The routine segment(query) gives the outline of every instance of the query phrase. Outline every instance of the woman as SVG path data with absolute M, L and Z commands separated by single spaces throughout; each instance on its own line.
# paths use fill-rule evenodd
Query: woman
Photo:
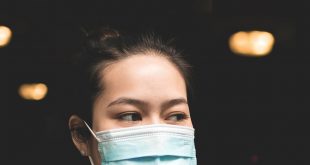
M 71 131 L 73 143 L 83 156 L 88 156 L 92 165 L 137 164 L 164 164 L 189 165 L 196 164 L 196 158 L 194 142 L 194 131 L 190 115 L 189 100 L 188 65 L 176 50 L 152 35 L 131 38 L 120 35 L 117 31 L 109 29 L 105 29 L 89 34 L 83 54 L 86 58 L 82 60 L 89 69 L 87 69 L 90 79 L 91 109 L 85 112 L 90 113 L 90 119 L 85 123 L 86 115 L 72 115 L 69 120 L 69 127 Z

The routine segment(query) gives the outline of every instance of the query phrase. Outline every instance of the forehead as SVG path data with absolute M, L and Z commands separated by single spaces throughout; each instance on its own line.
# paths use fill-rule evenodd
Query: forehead
M 159 91 L 162 92 L 164 91 L 172 93 L 179 93 L 186 94 L 186 87 L 184 79 L 179 71 L 174 64 L 172 64 L 169 60 L 162 56 L 151 54 L 144 55 L 142 54 L 128 57 L 127 58 L 111 64 L 102 71 L 103 76 L 102 82 L 105 88 L 104 93 L 109 92 L 113 92 L 115 95 L 119 92 L 145 92 L 143 93 Z

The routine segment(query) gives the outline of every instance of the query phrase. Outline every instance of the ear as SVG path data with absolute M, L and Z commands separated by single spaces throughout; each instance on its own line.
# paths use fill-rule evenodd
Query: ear
M 87 128 L 83 120 L 76 115 L 72 115 L 69 119 L 69 129 L 70 129 L 73 142 L 77 149 L 80 151 L 81 155 L 85 156 L 89 156 L 90 142 L 90 136 L 89 136 Z M 87 133 L 84 132 L 86 131 Z

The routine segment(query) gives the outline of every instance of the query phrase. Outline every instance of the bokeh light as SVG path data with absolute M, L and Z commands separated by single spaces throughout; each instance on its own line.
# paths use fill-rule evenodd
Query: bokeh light
M 12 36 L 12 32 L 8 27 L 4 26 L 0 26 L 0 47 L 4 47 L 4 46 L 8 45 L 8 44 L 10 41 Z
M 46 85 L 42 83 L 33 83 L 31 84 L 22 84 L 19 88 L 19 95 L 23 98 L 27 100 L 39 100 L 43 99 L 46 95 L 48 91 L 48 89 Z
M 236 54 L 253 57 L 259 57 L 267 55 L 270 53 L 273 47 L 275 40 L 272 34 L 268 32 L 262 31 L 251 31 L 247 32 L 243 31 L 241 31 L 232 35 L 229 40 L 229 46 L 232 52 Z

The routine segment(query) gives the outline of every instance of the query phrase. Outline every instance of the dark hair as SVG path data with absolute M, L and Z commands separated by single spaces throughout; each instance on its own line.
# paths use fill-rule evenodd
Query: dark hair
M 117 31 L 109 28 L 102 28 L 87 33 L 86 38 L 83 42 L 82 51 L 78 55 L 76 62 L 78 67 L 77 76 L 80 77 L 78 81 L 84 80 L 79 84 L 85 87 L 82 89 L 78 89 L 77 95 L 84 95 L 83 101 L 87 100 L 88 104 L 87 105 L 92 108 L 93 104 L 96 99 L 104 90 L 101 81 L 102 77 L 101 71 L 110 64 L 117 61 L 128 57 L 134 55 L 149 52 L 151 52 L 156 55 L 164 57 L 172 63 L 179 71 L 183 77 L 186 84 L 188 101 L 190 106 L 192 98 L 192 90 L 190 84 L 190 66 L 184 59 L 180 52 L 173 47 L 171 40 L 166 42 L 162 39 L 154 35 L 154 33 L 142 34 L 136 36 L 122 35 Z M 79 112 L 78 115 L 91 124 L 92 110 L 88 111 L 84 109 L 84 111 Z

